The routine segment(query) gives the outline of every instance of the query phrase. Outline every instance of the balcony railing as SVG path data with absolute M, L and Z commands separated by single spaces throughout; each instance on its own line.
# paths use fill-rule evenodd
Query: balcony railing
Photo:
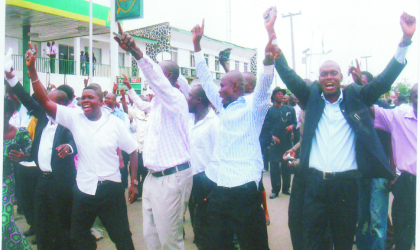
M 61 59 L 53 59 L 41 57 L 37 57 L 37 58 L 35 62 L 35 66 L 38 72 L 45 73 L 56 73 L 63 74 L 74 75 L 76 71 L 75 61 L 73 60 Z M 22 55 L 12 55 L 13 60 L 13 64 L 14 70 L 21 71 L 23 70 L 23 63 L 24 63 Z
M 197 73 L 195 68 L 183 67 L 179 67 L 181 68 L 181 72 L 183 76 L 187 78 L 198 79 Z M 210 72 L 212 76 L 213 80 L 221 80 L 221 79 L 225 73 L 213 71 L 210 71 Z

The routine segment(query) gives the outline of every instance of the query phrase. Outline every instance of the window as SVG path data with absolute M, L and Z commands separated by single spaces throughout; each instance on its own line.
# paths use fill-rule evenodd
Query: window
M 190 53 L 190 67 L 194 68 L 195 66 L 195 60 L 194 53 L 192 50 Z
M 248 63 L 244 63 L 244 72 L 248 72 Z
M 176 63 L 177 63 L 177 50 L 178 52 L 177 48 L 171 47 L 171 60 Z
M 209 65 L 209 55 L 208 54 L 204 54 L 205 60 L 207 65 Z
M 219 57 L 216 56 L 215 59 L 215 70 L 217 73 L 220 69 Z
M 125 60 L 125 54 L 123 53 L 118 53 L 118 65 L 119 67 L 123 67 L 125 66 L 125 62 L 124 64 L 125 61 L 124 58 Z
M 235 70 L 239 70 L 239 61 L 235 61 Z

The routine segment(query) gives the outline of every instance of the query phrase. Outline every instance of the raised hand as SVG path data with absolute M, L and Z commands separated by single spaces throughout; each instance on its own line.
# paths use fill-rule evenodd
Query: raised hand
M 273 15 L 270 19 L 270 20 L 264 23 L 265 26 L 270 37 L 271 35 L 271 34 L 275 33 L 274 30 L 274 26 L 277 16 L 277 11 L 275 5 L 274 7 L 270 7 L 268 10 L 267 9 L 263 15 L 264 18 L 266 18 L 270 13 L 273 8 Z
M 201 28 L 198 24 L 191 30 L 193 37 L 193 42 L 195 50 L 195 52 L 197 52 L 201 51 L 200 42 L 201 39 L 204 33 L 204 19 L 202 20 L 202 24 Z
M 351 66 L 348 71 L 348 75 L 350 75 L 351 73 L 354 82 L 360 84 L 358 85 L 362 85 L 361 72 L 359 64 L 357 58 L 356 61 L 356 68 L 355 66 Z
M 35 42 L 34 47 L 32 46 L 31 42 L 28 42 L 28 44 L 30 48 L 25 54 L 26 64 L 29 70 L 35 70 L 35 63 L 37 56 L 37 45 Z
M 85 78 L 84 81 L 84 86 L 87 87 L 89 81 L 89 77 L 87 78 Z
M 118 84 L 114 82 L 113 87 L 113 92 L 115 95 L 118 89 Z
M 114 37 L 115 41 L 117 41 L 119 45 L 122 49 L 131 53 L 136 59 L 137 60 L 141 60 L 139 59 L 143 58 L 143 54 L 141 50 L 137 47 L 134 39 L 131 35 L 124 33 L 122 28 L 120 22 L 118 22 L 119 34 L 121 35 L 121 39 L 118 37 Z M 134 54 L 133 52 L 130 48 L 131 46 L 134 50 Z
M 124 77 L 123 82 L 128 89 L 131 89 L 132 87 L 130 83 L 129 84 L 129 80 L 127 76 L 123 74 Z
M 278 59 L 280 57 L 281 51 L 277 45 L 276 44 L 272 44 L 272 42 L 276 36 L 275 34 L 272 34 L 270 37 L 268 44 L 266 45 L 265 52 L 265 57 L 264 62 L 263 60 L 264 65 L 270 65 L 274 64 L 274 59 Z
M 406 41 L 411 41 L 411 39 L 414 34 L 416 27 L 416 19 L 415 17 L 410 15 L 405 12 L 403 12 L 403 13 L 400 17 L 400 23 L 403 33 L 403 40 Z
M 120 90 L 120 94 L 121 94 L 123 98 L 125 94 L 125 88 L 121 88 Z

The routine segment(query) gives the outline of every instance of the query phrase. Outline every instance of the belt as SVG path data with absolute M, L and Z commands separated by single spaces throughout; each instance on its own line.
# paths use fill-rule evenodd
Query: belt
M 249 182 L 239 186 L 231 187 L 217 186 L 217 188 L 228 189 L 246 189 L 253 186 L 256 186 L 256 182 L 254 181 L 250 181 L 252 182 Z
M 42 172 L 42 177 L 45 178 L 51 178 L 53 176 L 53 172 Z
M 403 171 L 402 170 L 401 177 L 402 177 L 404 176 L 412 182 L 416 182 L 416 175 L 414 175 L 410 173 Z
M 158 172 L 150 171 L 152 175 L 156 177 L 160 177 L 170 175 L 184 170 L 190 168 L 190 162 L 187 162 L 180 165 L 166 169 L 167 170 L 160 171 Z
M 106 184 L 111 183 L 111 181 L 107 180 L 103 180 L 105 181 L 98 181 L 97 185 L 98 187 Z
M 323 180 L 327 180 L 346 179 L 360 178 L 362 177 L 362 173 L 360 171 L 356 170 L 350 170 L 342 172 L 326 172 L 320 171 L 314 168 L 310 168 L 310 173 L 314 174 L 314 175 L 322 177 Z

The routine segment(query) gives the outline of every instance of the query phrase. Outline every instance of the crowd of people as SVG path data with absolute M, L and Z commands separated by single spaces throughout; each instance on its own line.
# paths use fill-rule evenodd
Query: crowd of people
M 204 23 L 194 26 L 191 32 L 199 84 L 190 86 L 174 61 L 163 61 L 158 64 L 139 49 L 131 35 L 124 33 L 118 22 L 120 37 L 114 38 L 122 49 L 132 54 L 155 96 L 138 96 L 125 76 L 125 88 L 120 89 L 121 103 L 117 101 L 118 85 L 114 84 L 113 93 L 103 92 L 99 84 L 85 84 L 81 97 L 76 99 L 72 88 L 65 84 L 48 92 L 39 79 L 36 68 L 37 46 L 30 43 L 25 58 L 34 93 L 33 97 L 27 93 L 12 71 L 5 71 L 7 94 L 4 99 L 3 185 L 3 249 L 31 249 L 26 236 L 35 234 L 38 249 L 96 249 L 96 240 L 90 232 L 95 220 L 99 218 L 118 250 L 135 249 L 129 224 L 137 222 L 128 219 L 125 191 L 127 187 L 129 205 L 141 197 L 143 222 L 143 240 L 147 249 L 184 249 L 183 217 L 189 205 L 196 247 L 201 250 L 233 249 L 236 241 L 243 250 L 269 249 L 267 226 L 270 222 L 262 177 L 264 171 L 270 171 L 271 185 L 270 200 L 282 195 L 290 195 L 288 222 L 293 249 L 352 249 L 355 236 L 358 249 L 386 249 L 391 224 L 388 215 L 389 191 L 393 192 L 392 215 L 393 240 L 397 250 L 411 249 L 415 234 L 417 143 L 417 83 L 410 90 L 410 104 L 392 109 L 380 99 L 391 87 L 407 63 L 405 57 L 416 28 L 416 18 L 405 13 L 399 18 L 403 36 L 396 53 L 382 73 L 375 77 L 357 66 L 348 69 L 355 83 L 342 87 L 343 74 L 337 62 L 327 61 L 320 66 L 318 80 L 301 79 L 288 65 L 284 53 L 277 44 L 274 26 L 278 13 L 273 6 L 264 15 L 268 39 L 263 58 L 263 68 L 258 78 L 254 74 L 229 69 L 226 56 L 220 61 L 226 72 L 218 86 L 213 80 L 201 47 L 201 40 L 204 34 Z M 14 222 L 14 196 L 31 229 L 23 234 Z M 277 87 L 271 90 L 275 70 L 289 90 Z

